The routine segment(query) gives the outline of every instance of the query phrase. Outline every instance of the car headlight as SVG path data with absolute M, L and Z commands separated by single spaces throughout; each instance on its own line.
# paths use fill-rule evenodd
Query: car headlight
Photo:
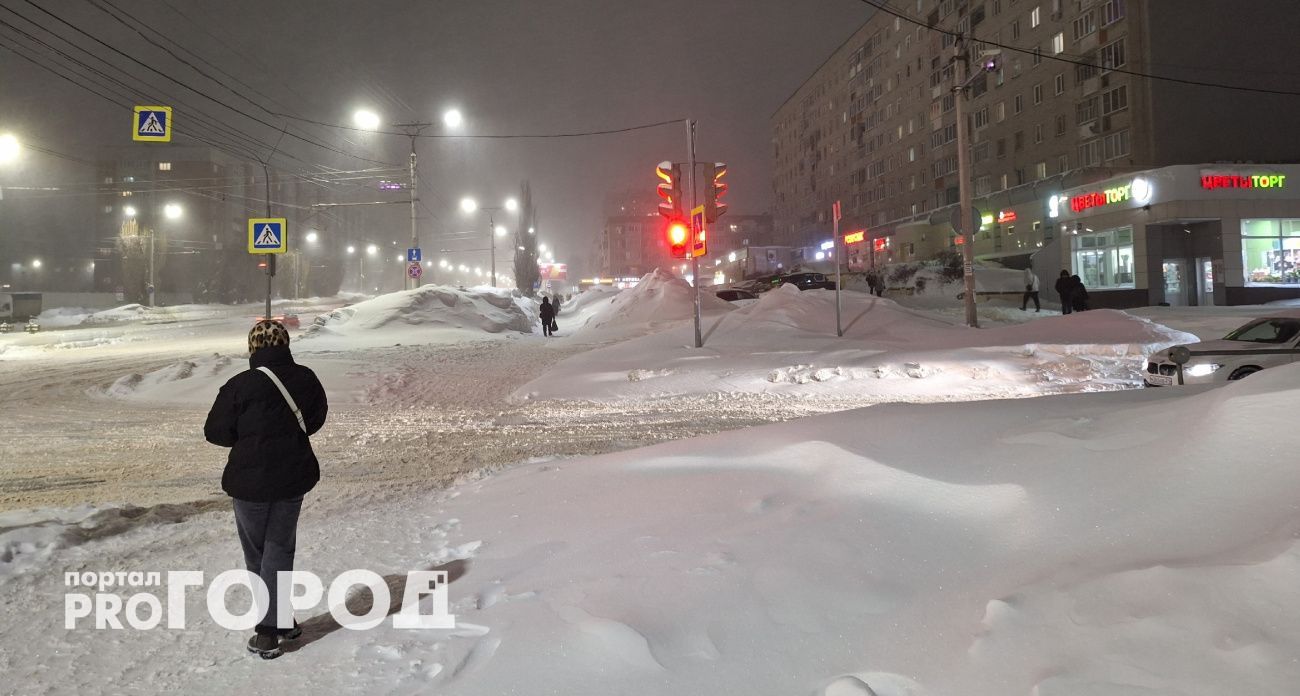
M 1208 376 L 1224 366 L 1221 364 L 1197 364 L 1188 366 L 1184 370 L 1185 374 L 1194 377 Z

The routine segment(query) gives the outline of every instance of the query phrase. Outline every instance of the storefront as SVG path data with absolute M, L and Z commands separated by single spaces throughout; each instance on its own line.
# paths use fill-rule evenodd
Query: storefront
M 1094 306 L 1119 308 L 1160 304 L 1181 305 L 1255 304 L 1281 299 L 1300 298 L 1300 165 L 1181 165 L 1132 173 L 1089 185 L 1052 193 L 1044 200 L 1047 222 L 1058 232 L 1059 267 L 1081 277 Z

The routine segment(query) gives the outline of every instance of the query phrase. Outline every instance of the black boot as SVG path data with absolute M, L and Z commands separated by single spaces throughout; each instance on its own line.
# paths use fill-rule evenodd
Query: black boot
M 283 640 L 293 640 L 299 638 L 302 634 L 301 626 L 295 620 L 292 628 L 288 629 L 277 629 L 277 635 Z
M 255 634 L 249 641 L 247 648 L 249 652 L 257 655 L 263 659 L 273 659 L 281 656 L 283 652 L 279 645 L 279 637 L 274 635 L 260 634 Z

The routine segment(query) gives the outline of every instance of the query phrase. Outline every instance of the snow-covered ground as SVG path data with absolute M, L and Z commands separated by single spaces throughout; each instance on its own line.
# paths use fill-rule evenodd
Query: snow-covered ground
M 242 340 L 259 307 L 187 306 L 160 324 L 127 307 L 107 326 L 84 320 L 37 334 L 0 335 L 0 599 L 8 609 L 0 640 L 4 693 L 438 693 L 942 695 L 1285 694 L 1300 679 L 1298 603 L 1300 512 L 1285 420 L 1300 388 L 1300 365 L 1216 389 L 1129 390 L 1145 350 L 1218 335 L 1250 318 L 1286 308 L 1160 308 L 1063 316 L 1006 309 L 1005 321 L 977 331 L 957 325 L 954 301 L 919 308 L 846 291 L 843 338 L 835 337 L 833 293 L 779 289 L 742 308 L 705 299 L 705 349 L 691 349 L 690 289 L 670 274 L 653 274 L 637 289 L 581 295 L 562 306 L 557 339 L 539 335 L 533 301 L 486 289 L 425 288 L 373 298 L 328 298 L 275 309 L 300 313 L 294 355 L 319 373 L 332 396 L 330 422 L 313 440 L 325 471 L 300 524 L 298 566 L 328 580 L 353 567 L 394 578 L 412 569 L 450 568 L 455 630 L 333 630 L 322 608 L 299 616 L 308 630 L 297 651 L 269 664 L 243 654 L 244 636 L 218 628 L 191 592 L 186 630 L 63 629 L 64 572 L 202 570 L 210 578 L 241 563 L 229 504 L 217 487 L 225 452 L 202 442 L 201 423 L 218 385 L 246 365 Z

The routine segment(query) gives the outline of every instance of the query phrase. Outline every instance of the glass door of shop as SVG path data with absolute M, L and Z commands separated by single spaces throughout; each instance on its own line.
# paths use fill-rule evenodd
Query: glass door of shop
M 1187 306 L 1190 302 L 1190 279 L 1186 271 L 1187 263 L 1185 259 L 1165 259 L 1162 265 L 1164 288 L 1164 301 L 1171 306 Z
M 1196 262 L 1197 274 L 1197 295 L 1200 306 L 1214 306 L 1214 290 L 1213 263 L 1211 258 L 1198 258 Z

